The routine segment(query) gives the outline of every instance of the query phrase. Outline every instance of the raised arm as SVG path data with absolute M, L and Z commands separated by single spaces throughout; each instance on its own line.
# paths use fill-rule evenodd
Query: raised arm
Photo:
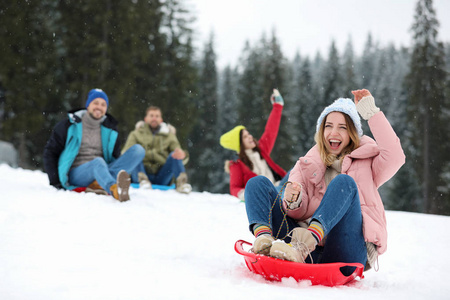
M 355 95 L 355 103 L 358 111 L 363 119 L 367 120 L 371 131 L 378 146 L 380 151 L 379 155 L 374 158 L 372 165 L 373 178 L 377 187 L 379 187 L 393 176 L 405 162 L 405 156 L 399 139 L 383 112 L 375 105 L 375 99 L 368 90 L 359 90 L 351 92 Z
M 270 98 L 273 106 L 267 122 L 266 123 L 265 129 L 263 134 L 259 140 L 259 146 L 265 151 L 270 154 L 273 148 L 278 134 L 284 103 L 284 101 L 277 89 L 274 89 L 271 98 Z

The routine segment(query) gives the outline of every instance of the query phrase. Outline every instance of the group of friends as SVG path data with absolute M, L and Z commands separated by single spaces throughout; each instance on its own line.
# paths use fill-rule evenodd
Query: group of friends
M 382 111 L 376 106 L 374 97 L 365 89 L 351 91 L 355 99 L 339 98 L 324 109 L 318 118 L 314 138 L 316 144 L 287 171 L 273 161 L 270 155 L 278 134 L 284 103 L 284 99 L 275 88 L 270 98 L 273 107 L 260 140 L 255 139 L 243 125 L 238 125 L 220 137 L 220 144 L 225 148 L 235 151 L 239 157 L 225 165 L 230 177 L 230 193 L 244 201 L 249 223 L 249 229 L 255 237 L 252 249 L 254 253 L 296 262 L 309 263 L 321 263 L 342 262 L 364 264 L 366 270 L 376 266 L 377 258 L 387 250 L 387 232 L 384 205 L 377 189 L 392 177 L 405 162 L 405 156 L 399 139 Z M 153 184 L 168 185 L 175 181 L 176 190 L 182 193 L 189 193 L 192 189 L 188 181 L 184 165 L 188 162 L 188 153 L 182 150 L 173 127 L 163 122 L 161 110 L 155 106 L 148 107 L 144 118 L 129 135 L 123 148 L 118 144 L 117 121 L 106 112 L 109 104 L 107 94 L 98 88 L 89 92 L 85 108 L 69 112 L 69 118 L 58 123 L 55 127 L 44 151 L 44 163 L 51 185 L 58 188 L 71 189 L 82 186 L 111 195 L 119 201 L 129 200 L 130 182 L 137 182 L 141 188 L 149 188 Z M 360 115 L 368 124 L 374 138 L 363 135 Z M 345 274 L 353 273 L 354 267 L 346 267 L 341 271 Z
M 126 201 L 130 199 L 129 189 L 132 182 L 137 183 L 143 188 L 151 188 L 153 184 L 169 186 L 174 181 L 178 192 L 189 193 L 192 189 L 188 181 L 184 165 L 189 161 L 187 152 L 183 151 L 176 136 L 174 128 L 163 121 L 161 109 L 155 106 L 150 106 L 145 113 L 144 120 L 137 123 L 135 128 L 129 135 L 123 149 L 118 138 L 117 121 L 107 111 L 109 104 L 109 99 L 106 93 L 100 89 L 93 89 L 88 93 L 85 108 L 69 111 L 68 118 L 57 123 L 44 149 L 44 167 L 51 185 L 59 189 L 73 190 L 79 187 L 86 187 L 86 191 L 91 191 L 101 194 L 109 194 L 119 201 Z

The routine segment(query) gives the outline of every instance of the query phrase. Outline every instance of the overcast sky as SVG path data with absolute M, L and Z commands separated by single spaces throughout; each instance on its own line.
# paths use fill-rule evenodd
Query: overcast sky
M 319 50 L 326 58 L 333 38 L 341 54 L 351 36 L 355 52 L 359 55 L 363 48 L 369 32 L 371 32 L 374 39 L 384 46 L 392 42 L 397 46 L 407 46 L 411 44 L 412 34 L 410 30 L 415 12 L 416 0 L 257 0 L 187 0 L 190 9 L 197 17 L 195 24 L 197 45 L 203 49 L 203 45 L 209 38 L 211 31 L 215 36 L 215 48 L 218 59 L 217 64 L 221 68 L 229 64 L 235 66 L 247 39 L 253 46 L 260 38 L 264 32 L 269 38 L 273 29 L 280 41 L 283 53 L 291 60 L 298 51 L 302 56 L 307 55 L 312 59 Z M 450 0 L 434 0 L 433 5 L 440 23 L 439 34 L 439 40 L 450 43 Z

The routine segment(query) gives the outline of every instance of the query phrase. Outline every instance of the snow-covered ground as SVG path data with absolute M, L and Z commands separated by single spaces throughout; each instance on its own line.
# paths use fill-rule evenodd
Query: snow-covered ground
M 230 195 L 192 192 L 189 196 L 170 191 L 131 189 L 131 201 L 121 203 L 110 197 L 56 190 L 49 186 L 47 176 L 43 172 L 9 168 L 6 164 L 0 167 L 0 299 L 259 299 L 450 299 L 449 275 L 450 263 L 448 252 L 450 248 L 450 217 L 387 211 L 389 239 L 388 252 L 379 258 L 380 271 L 365 272 L 365 278 L 350 285 L 338 287 L 310 286 L 306 282 L 297 283 L 292 278 L 276 283 L 267 281 L 247 270 L 243 258 L 234 252 L 234 243 L 239 239 L 254 241 L 248 230 L 244 204 Z

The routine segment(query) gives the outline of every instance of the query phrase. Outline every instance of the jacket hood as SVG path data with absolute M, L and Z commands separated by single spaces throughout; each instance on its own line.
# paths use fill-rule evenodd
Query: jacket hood
M 360 142 L 360 146 L 349 154 L 349 157 L 359 159 L 363 159 L 372 157 L 377 156 L 380 152 L 380 150 L 377 143 L 373 139 L 368 136 L 365 135 L 361 137 Z
M 176 130 L 175 127 L 170 124 L 168 124 L 164 122 L 163 121 L 160 125 L 160 128 L 158 132 L 157 132 L 158 134 L 167 135 L 170 133 L 176 134 Z M 147 125 L 148 126 L 142 119 L 135 124 L 135 130 L 140 130 L 138 129 L 143 128 Z

